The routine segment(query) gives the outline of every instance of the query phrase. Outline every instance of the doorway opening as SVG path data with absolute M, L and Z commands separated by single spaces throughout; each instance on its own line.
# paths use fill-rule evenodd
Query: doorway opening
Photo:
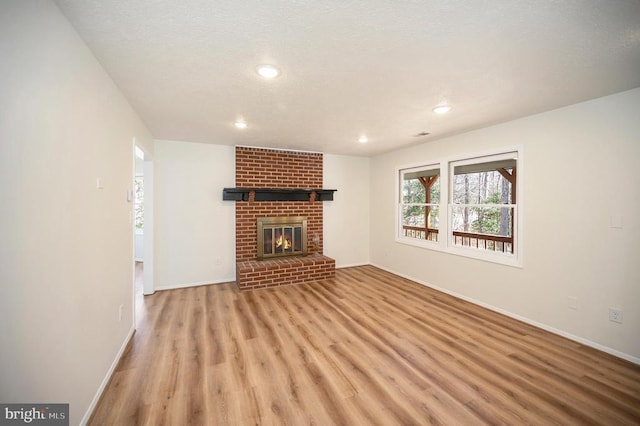
M 134 278 L 133 292 L 134 314 L 136 324 L 145 317 L 144 295 L 154 294 L 153 268 L 153 164 L 151 156 L 138 146 L 134 138 L 133 145 L 134 169 L 132 199 L 133 209 L 134 267 Z

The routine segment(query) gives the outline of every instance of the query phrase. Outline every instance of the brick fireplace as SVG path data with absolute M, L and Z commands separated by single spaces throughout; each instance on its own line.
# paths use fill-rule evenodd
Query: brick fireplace
M 236 201 L 236 259 L 237 283 L 240 290 L 268 287 L 332 278 L 335 273 L 335 261 L 323 255 L 323 206 L 315 190 L 322 188 L 323 180 L 323 153 L 286 151 L 252 147 L 237 146 L 235 163 L 236 167 L 236 188 L 277 188 L 285 190 L 308 189 L 309 195 L 306 200 L 286 201 L 256 201 L 256 190 L 248 191 L 248 198 Z M 268 217 L 304 217 L 306 221 L 306 255 L 258 260 L 257 237 L 257 219 Z

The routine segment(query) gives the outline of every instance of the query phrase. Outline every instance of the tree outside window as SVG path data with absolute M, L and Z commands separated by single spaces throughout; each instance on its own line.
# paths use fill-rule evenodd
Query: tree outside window
M 509 253 L 513 253 L 514 222 L 516 202 L 515 188 L 517 164 L 516 153 L 512 153 L 513 158 L 484 159 L 460 164 L 453 163 L 453 173 L 451 187 L 451 229 L 453 233 L 453 243 L 457 245 L 470 246 L 474 245 L 478 248 Z
M 136 230 L 142 231 L 144 228 L 144 180 L 142 176 L 137 176 L 134 181 L 135 203 L 134 201 L 135 219 L 135 226 Z

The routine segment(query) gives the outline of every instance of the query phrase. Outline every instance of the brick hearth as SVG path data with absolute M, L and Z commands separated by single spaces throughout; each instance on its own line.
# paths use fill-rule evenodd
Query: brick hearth
M 258 261 L 256 260 L 240 262 L 237 263 L 237 281 L 238 285 L 241 290 L 262 288 L 282 285 L 295 284 L 306 282 L 333 278 L 335 275 L 335 260 L 326 256 L 318 254 L 313 255 L 282 258 Z
M 236 201 L 236 241 L 237 285 L 241 290 L 292 284 L 331 278 L 335 275 L 335 261 L 323 255 L 323 204 L 318 201 L 276 201 L 256 202 L 251 195 L 248 201 Z M 318 189 L 323 187 L 323 155 L 319 153 L 297 152 L 238 146 L 236 150 L 236 187 L 301 189 L 305 188 Z M 283 258 L 257 261 L 257 235 L 256 221 L 258 217 L 272 217 L 275 216 L 307 216 L 308 256 Z

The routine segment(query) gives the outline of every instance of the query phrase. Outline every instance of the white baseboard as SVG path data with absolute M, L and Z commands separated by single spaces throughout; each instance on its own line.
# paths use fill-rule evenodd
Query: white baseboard
M 640 365 L 640 358 L 619 351 L 589 340 L 550 326 L 513 313 L 486 303 L 449 290 L 444 288 L 439 287 L 404 274 L 376 264 L 372 263 L 370 265 L 399 276 L 415 282 L 419 284 L 447 294 L 485 308 L 523 322 L 552 333 L 569 339 L 604 352 L 610 354 L 638 365 Z
M 160 291 L 177 289 L 207 285 L 220 284 L 233 282 L 237 281 L 235 277 L 229 277 L 231 278 L 218 279 L 214 280 L 204 281 L 189 283 L 183 283 L 171 285 L 161 286 L 154 287 L 154 291 Z M 353 267 L 369 265 L 371 264 L 368 262 L 361 263 L 351 264 L 336 266 L 337 269 Z
M 189 283 L 185 283 L 172 285 L 155 287 L 155 291 L 159 291 L 177 289 L 184 288 L 201 286 L 206 285 L 218 284 L 234 282 L 236 281 L 235 277 L 231 277 L 233 278 L 229 278 L 213 280 L 197 282 Z
M 336 269 L 339 269 L 348 268 L 362 266 L 371 265 L 371 263 L 369 262 L 366 262 L 362 263 L 358 263 L 352 264 L 340 265 L 336 264 Z
M 81 426 L 85 426 L 89 420 L 93 412 L 112 376 L 115 370 L 135 331 L 133 324 L 127 335 L 112 364 L 109 369 L 100 386 L 83 417 L 80 423 Z

